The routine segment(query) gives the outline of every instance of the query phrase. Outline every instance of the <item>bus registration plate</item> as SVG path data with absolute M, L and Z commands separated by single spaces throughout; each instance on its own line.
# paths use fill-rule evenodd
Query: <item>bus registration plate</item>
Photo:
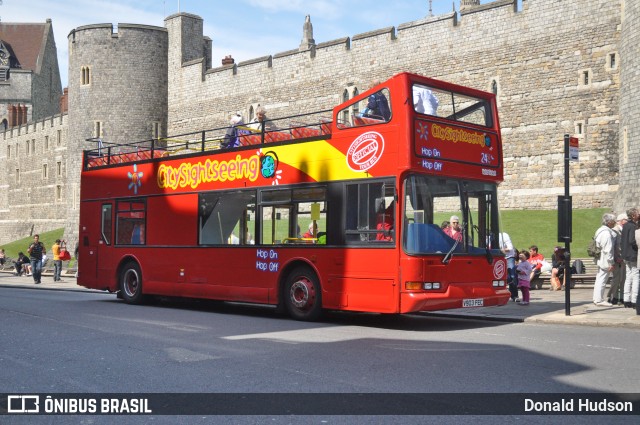
M 471 307 L 482 307 L 483 305 L 483 299 L 463 299 L 462 307 L 464 308 Z

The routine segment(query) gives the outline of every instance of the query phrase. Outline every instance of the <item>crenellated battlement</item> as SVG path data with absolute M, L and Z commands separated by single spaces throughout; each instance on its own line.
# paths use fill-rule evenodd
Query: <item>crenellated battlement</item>
M 9 143 L 19 140 L 22 136 L 39 135 L 43 132 L 49 131 L 52 128 L 62 128 L 67 126 L 68 122 L 68 114 L 58 114 L 33 122 L 34 121 L 18 126 L 12 127 L 0 132 L 2 141 Z

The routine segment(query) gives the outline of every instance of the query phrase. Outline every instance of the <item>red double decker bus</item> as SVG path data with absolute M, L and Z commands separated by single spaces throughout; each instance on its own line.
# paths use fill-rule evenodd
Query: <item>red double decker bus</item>
M 499 230 L 497 186 L 503 177 L 502 150 L 495 96 L 489 93 L 403 72 L 330 110 L 272 120 L 268 129 L 239 128 L 235 148 L 221 148 L 227 127 L 125 145 L 101 144 L 99 149 L 85 151 L 81 181 L 79 286 L 113 292 L 130 304 L 142 303 L 148 296 L 188 297 L 273 305 L 287 311 L 296 320 L 316 320 L 324 310 L 401 313 L 506 304 L 510 296 L 506 286 L 506 261 L 495 243 Z M 452 217 L 457 231 L 443 230 L 440 223 Z

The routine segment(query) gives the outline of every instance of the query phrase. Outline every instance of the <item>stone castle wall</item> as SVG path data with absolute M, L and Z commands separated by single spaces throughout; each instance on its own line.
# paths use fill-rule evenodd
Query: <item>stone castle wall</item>
M 33 121 L 32 88 L 32 75 L 31 71 L 17 70 L 11 70 L 10 81 L 0 82 L 0 98 L 3 102 L 0 102 L 0 122 L 4 119 L 9 120 L 9 114 L 8 107 L 10 104 L 15 105 L 25 105 L 27 108 L 27 121 Z
M 29 235 L 64 227 L 69 218 L 69 204 L 77 203 L 77 199 L 69 199 L 66 193 L 70 168 L 68 150 L 68 115 L 58 115 L 10 129 L 0 134 L 0 166 L 4 172 L 0 174 L 0 233 L 3 242 L 19 239 Z
M 621 6 L 619 1 L 563 2 L 552 0 L 525 0 L 521 11 L 515 11 L 516 1 L 500 0 L 465 10 L 459 18 L 455 13 L 425 19 L 317 45 L 314 49 L 303 51 L 293 50 L 229 66 L 205 70 L 202 60 L 194 60 L 193 53 L 183 61 L 172 60 L 169 69 L 169 133 L 182 133 L 224 125 L 229 112 L 239 110 L 247 114 L 250 106 L 260 103 L 267 107 L 271 118 L 334 106 L 340 102 L 345 88 L 354 86 L 363 92 L 374 79 L 384 79 L 397 72 L 409 71 L 488 91 L 497 82 L 501 124 L 503 129 L 506 176 L 500 191 L 503 208 L 556 208 L 558 195 L 564 192 L 563 165 L 563 134 L 575 134 L 577 128 L 582 126 L 580 162 L 571 165 L 571 181 L 574 208 L 612 207 L 618 187 L 618 162 L 616 156 L 618 137 L 620 79 L 617 61 L 612 68 L 608 66 L 610 54 L 617 58 L 620 35 Z M 182 26 L 176 23 L 197 19 L 182 13 L 166 19 L 171 51 L 180 52 L 176 33 Z M 203 34 L 194 32 L 190 39 L 201 39 Z
M 638 143 L 640 135 L 640 129 L 637 125 L 640 121 L 640 110 L 637 103 L 640 98 L 640 75 L 638 71 L 640 67 L 640 48 L 638 44 L 640 37 L 640 2 L 626 1 L 622 17 L 622 37 L 620 45 L 621 69 L 619 151 L 611 151 L 611 156 L 619 160 L 620 168 L 619 179 L 620 189 L 615 204 L 615 210 L 619 212 L 624 211 L 632 207 L 638 207 L 640 202 L 640 143 Z

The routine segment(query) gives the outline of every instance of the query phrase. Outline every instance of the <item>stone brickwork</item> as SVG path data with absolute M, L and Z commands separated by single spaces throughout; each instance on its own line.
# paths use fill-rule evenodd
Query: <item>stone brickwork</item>
M 167 78 L 168 48 L 167 31 L 163 28 L 145 25 L 121 24 L 116 28 L 109 24 L 82 26 L 71 32 L 68 38 L 70 55 L 69 60 L 69 121 L 70 165 L 69 184 L 67 194 L 70 198 L 79 191 L 82 149 L 95 149 L 98 144 L 94 141 L 86 142 L 89 138 L 100 137 L 108 144 L 118 144 L 149 140 L 153 137 L 154 123 L 160 123 L 159 137 L 166 137 L 167 107 Z M 65 229 L 65 235 L 71 240 L 76 240 L 78 232 L 78 206 L 74 205 Z M 82 81 L 82 68 L 89 69 L 89 77 Z M 96 122 L 100 123 L 100 134 L 96 133 Z
M 230 112 L 240 111 L 246 116 L 260 103 L 272 118 L 331 108 L 341 102 L 344 93 L 364 92 L 375 79 L 383 80 L 398 72 L 409 71 L 487 91 L 497 90 L 504 147 L 505 180 L 499 189 L 501 208 L 554 209 L 564 189 L 563 158 L 563 134 L 577 135 L 580 140 L 580 162 L 571 164 L 571 188 L 574 208 L 606 207 L 619 209 L 637 200 L 638 164 L 640 157 L 638 135 L 638 47 L 640 3 L 620 0 L 565 1 L 549 0 L 500 0 L 484 3 L 468 0 L 461 12 L 430 17 L 344 38 L 294 48 L 239 63 L 211 68 L 211 40 L 204 35 L 201 17 L 183 12 L 166 18 L 164 28 L 126 24 L 115 30 L 109 25 L 91 25 L 78 28 L 69 35 L 69 115 L 58 118 L 66 150 L 60 151 L 66 167 L 63 205 L 47 205 L 58 179 L 41 185 L 42 161 L 57 161 L 57 156 L 7 158 L 7 146 L 25 146 L 27 139 L 36 140 L 36 152 L 50 130 L 35 123 L 5 133 L 0 146 L 0 188 L 1 227 L 9 233 L 3 234 L 0 243 L 23 231 L 22 237 L 37 217 L 48 217 L 36 224 L 49 228 L 61 227 L 57 214 L 64 208 L 67 240 L 77 238 L 80 159 L 82 149 L 96 146 L 84 139 L 94 136 L 95 121 L 101 121 L 106 141 L 126 142 L 151 138 L 150 122 L 161 121 L 163 135 L 198 131 L 226 125 Z M 83 66 L 90 70 L 91 83 L 83 86 L 80 77 Z M 20 183 L 16 183 L 14 171 L 19 166 L 22 170 Z M 16 231 L 20 217 L 26 224 Z
M 3 171 L 0 175 L 0 232 L 3 242 L 19 239 L 31 234 L 39 233 L 64 227 L 73 212 L 69 212 L 68 205 L 74 201 L 67 198 L 66 188 L 68 183 L 69 160 L 68 149 L 68 115 L 58 115 L 14 128 L 0 134 L 0 141 L 3 148 L 0 151 L 0 165 Z
M 634 1 L 625 1 L 622 23 L 622 37 L 620 45 L 621 73 L 620 106 L 620 127 L 618 156 L 614 150 L 610 155 L 619 160 L 620 168 L 619 178 L 620 190 L 615 203 L 615 212 L 627 211 L 630 207 L 640 207 L 640 128 L 638 124 L 640 120 L 640 72 L 640 50 L 638 46 L 638 40 L 640 40 L 640 2 Z
M 608 56 L 617 54 L 620 37 L 621 6 L 618 1 L 599 0 L 587 2 L 544 0 L 524 0 L 522 11 L 516 11 L 516 1 L 502 0 L 477 6 L 468 5 L 460 16 L 454 13 L 415 21 L 333 42 L 323 43 L 308 51 L 290 51 L 230 66 L 204 70 L 202 60 L 193 59 L 193 48 L 174 45 L 187 28 L 190 36 L 183 38 L 192 44 L 203 35 L 193 31 L 201 18 L 185 14 L 174 15 L 166 20 L 172 50 L 191 52 L 187 59 L 176 61 L 173 56 L 169 68 L 169 133 L 189 132 L 225 124 L 229 112 L 239 110 L 248 115 L 250 106 L 260 103 L 267 107 L 272 118 L 333 106 L 340 101 L 344 87 L 355 86 L 362 92 L 375 79 L 384 79 L 397 72 L 410 71 L 488 91 L 496 81 L 504 140 L 505 180 L 499 191 L 503 208 L 556 208 L 558 195 L 564 193 L 563 156 L 563 134 L 575 134 L 577 126 L 582 125 L 580 162 L 571 164 L 571 182 L 574 208 L 612 207 L 618 187 L 618 159 L 612 153 L 618 150 L 620 74 L 618 66 L 608 67 Z
M 39 44 L 33 48 L 40 53 L 35 69 L 27 69 L 11 68 L 9 80 L 0 82 L 0 121 L 10 118 L 7 108 L 9 104 L 18 105 L 27 105 L 27 121 L 34 121 L 41 120 L 59 113 L 59 101 L 62 91 L 56 48 L 51 20 L 48 19 L 42 26 L 43 39 L 37 38 Z
M 39 120 L 60 113 L 59 100 L 62 93 L 62 88 L 57 56 L 57 51 L 51 21 L 49 18 L 45 25 L 44 53 L 36 71 L 33 75 L 32 90 L 33 116 L 33 120 Z

